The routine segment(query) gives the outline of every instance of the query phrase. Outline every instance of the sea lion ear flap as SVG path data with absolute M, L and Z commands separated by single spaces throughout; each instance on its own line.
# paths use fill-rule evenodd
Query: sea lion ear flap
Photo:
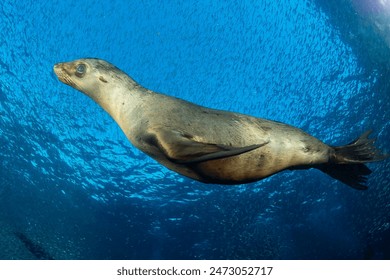
M 268 142 L 261 144 L 252 145 L 243 147 L 234 147 L 221 144 L 200 142 L 193 139 L 196 138 L 191 135 L 172 130 L 159 129 L 148 134 L 147 141 L 150 144 L 158 148 L 167 158 L 173 162 L 183 164 L 191 164 L 211 160 L 219 159 L 242 154 L 251 151 L 267 144 Z
M 99 76 L 99 80 L 103 82 L 104 83 L 108 83 L 108 82 L 103 76 Z

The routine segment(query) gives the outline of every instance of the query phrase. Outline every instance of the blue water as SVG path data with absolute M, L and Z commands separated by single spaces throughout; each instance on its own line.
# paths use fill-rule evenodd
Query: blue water
M 382 34 L 374 30 L 374 23 L 353 11 L 349 1 L 302 0 L 230 1 L 17 1 L 4 0 L 0 9 L 0 220 L 0 259 L 348 259 L 390 259 L 390 160 L 368 165 L 373 170 L 367 191 L 356 191 L 315 170 L 282 172 L 262 181 L 242 186 L 207 185 L 185 178 L 166 169 L 133 147 L 112 119 L 88 97 L 59 82 L 51 70 L 55 63 L 85 57 L 98 57 L 112 62 L 145 87 L 209 107 L 230 110 L 280 121 L 299 127 L 329 144 L 347 144 L 367 129 L 372 128 L 380 150 L 390 153 L 390 115 L 389 48 Z

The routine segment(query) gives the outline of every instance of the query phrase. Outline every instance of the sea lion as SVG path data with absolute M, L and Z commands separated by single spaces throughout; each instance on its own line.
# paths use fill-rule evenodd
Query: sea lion
M 252 182 L 262 179 L 286 169 L 300 169 L 317 168 L 331 176 L 356 189 L 366 189 L 366 178 L 371 172 L 363 163 L 381 160 L 385 158 L 373 145 L 374 140 L 368 138 L 370 131 L 366 132 L 356 140 L 345 146 L 333 147 L 325 144 L 314 137 L 295 127 L 282 123 L 232 112 L 210 109 L 176 98 L 151 91 L 141 86 L 125 73 L 110 63 L 99 59 L 81 59 L 70 62 L 55 64 L 54 70 L 60 81 L 86 94 L 108 112 L 121 128 L 132 144 L 168 168 L 187 177 L 206 183 L 231 184 L 240 184 Z

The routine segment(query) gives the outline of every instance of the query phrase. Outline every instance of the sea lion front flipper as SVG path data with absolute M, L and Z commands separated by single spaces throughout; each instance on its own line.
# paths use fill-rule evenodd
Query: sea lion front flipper
M 148 134 L 147 141 L 148 143 L 153 145 L 159 149 L 167 158 L 176 163 L 186 164 L 197 163 L 205 161 L 229 157 L 245 153 L 251 151 L 267 144 L 268 142 L 241 147 L 237 147 L 220 144 L 202 142 L 198 140 L 197 141 L 195 136 L 172 130 L 169 130 L 160 129 Z

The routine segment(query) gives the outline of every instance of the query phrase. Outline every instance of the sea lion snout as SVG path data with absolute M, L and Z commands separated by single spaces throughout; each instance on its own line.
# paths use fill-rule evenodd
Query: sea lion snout
M 61 82 L 66 83 L 64 79 L 64 76 L 67 75 L 63 72 L 65 72 L 63 68 L 63 64 L 62 63 L 58 63 L 56 64 L 55 64 L 53 68 L 54 72 L 58 78 Z
M 54 65 L 53 69 L 56 75 L 60 81 L 64 83 L 73 87 L 76 87 L 76 85 L 74 81 L 72 79 L 72 71 L 73 65 L 71 65 L 68 63 L 58 63 Z
M 72 71 L 73 65 L 69 65 L 69 63 L 56 63 L 53 68 L 55 73 L 58 75 L 59 74 L 64 74 L 64 72 L 69 76 L 73 75 L 72 74 Z

